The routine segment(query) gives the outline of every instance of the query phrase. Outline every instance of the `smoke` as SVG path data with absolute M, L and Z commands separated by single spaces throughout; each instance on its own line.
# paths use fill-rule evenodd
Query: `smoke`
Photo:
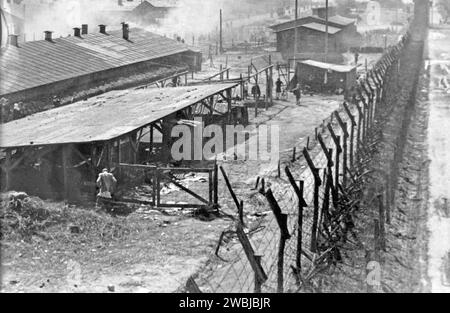
M 154 28 L 154 31 L 171 36 L 175 34 L 184 38 L 188 38 L 191 36 L 197 36 L 212 33 L 217 31 L 219 26 L 219 12 L 222 8 L 224 14 L 227 11 L 233 1 L 227 0 L 180 0 L 175 8 L 171 10 L 166 18 L 161 21 L 159 26 Z
M 47 0 L 43 1 L 37 0 L 30 0 L 25 2 L 22 8 L 24 17 L 24 27 L 23 31 L 27 40 L 41 39 L 44 31 L 49 30 L 54 32 L 53 37 L 66 36 L 72 33 L 74 27 L 81 27 L 81 24 L 85 24 L 96 25 L 96 16 L 98 12 L 110 9 L 112 5 L 117 1 L 105 0 Z

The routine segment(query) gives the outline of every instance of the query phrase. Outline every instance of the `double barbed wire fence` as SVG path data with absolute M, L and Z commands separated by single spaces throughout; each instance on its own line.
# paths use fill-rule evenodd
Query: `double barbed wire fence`
M 342 260 L 341 249 L 344 243 L 360 244 L 354 232 L 354 213 L 360 209 L 366 181 L 371 180 L 369 164 L 383 136 L 383 128 L 393 108 L 403 65 L 401 61 L 411 37 L 407 32 L 396 46 L 390 47 L 374 67 L 358 83 L 356 95 L 351 103 L 344 103 L 308 137 L 291 150 L 292 154 L 281 159 L 276 170 L 266 177 L 256 179 L 252 203 L 257 203 L 260 219 L 253 220 L 245 219 L 244 201 L 237 198 L 224 169 L 220 168 L 237 211 L 236 224 L 221 235 L 214 255 L 203 269 L 189 279 L 184 290 L 188 292 L 224 292 L 228 293 L 316 291 L 317 287 L 313 281 L 317 274 L 326 271 Z M 396 157 L 390 163 L 390 170 L 385 176 L 385 193 L 377 195 L 379 215 L 374 226 L 374 252 L 377 256 L 384 247 L 385 222 L 389 223 L 392 204 L 395 198 L 394 191 L 400 151 L 395 152 Z M 394 147 L 401 147 L 400 141 Z

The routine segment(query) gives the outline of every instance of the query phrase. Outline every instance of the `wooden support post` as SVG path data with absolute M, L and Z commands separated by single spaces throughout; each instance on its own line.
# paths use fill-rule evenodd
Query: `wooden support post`
M 107 167 L 109 171 L 112 169 L 111 147 L 111 143 L 110 142 L 106 142 L 108 143 L 105 143 L 105 149 L 106 157 Z
M 218 205 L 218 168 L 217 161 L 215 161 L 214 166 L 214 180 L 213 189 L 214 187 L 213 194 L 213 203 L 216 205 Z
M 230 88 L 226 90 L 226 94 L 228 109 L 228 123 L 231 123 L 232 115 L 232 92 L 231 88 Z
M 220 81 L 223 81 L 223 67 L 221 63 L 220 65 L 220 70 L 219 71 L 220 75 L 219 73 Z
M 116 151 L 117 157 L 116 159 L 118 165 L 119 164 L 121 163 L 121 141 L 119 137 L 116 141 L 117 143 Z
M 158 180 L 157 175 L 158 169 L 154 170 L 152 174 L 153 174 L 152 183 L 152 196 L 153 206 L 157 207 L 158 200 L 157 199 L 159 191 Z
M 265 111 L 267 111 L 268 107 L 268 103 L 270 100 L 270 82 L 268 73 L 268 69 L 265 70 L 266 82 L 266 91 L 265 104 Z
M 296 160 L 296 147 L 293 147 L 293 148 L 292 162 L 295 162 Z
M 209 203 L 210 205 L 213 204 L 213 198 L 214 188 L 214 184 L 213 171 L 210 171 L 208 174 L 208 186 L 209 184 L 208 193 L 209 198 L 208 196 Z
M 152 154 L 153 148 L 153 144 L 154 130 L 153 125 L 150 125 L 149 143 L 149 161 Z

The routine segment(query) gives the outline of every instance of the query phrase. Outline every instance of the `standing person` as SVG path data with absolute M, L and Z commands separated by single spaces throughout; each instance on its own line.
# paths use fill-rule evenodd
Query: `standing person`
M 252 88 L 252 94 L 254 98 L 256 101 L 257 102 L 258 102 L 261 94 L 260 88 L 258 84 L 255 84 Z
M 300 105 L 301 95 L 301 88 L 300 83 L 297 83 L 296 87 L 292 90 L 292 91 L 296 97 L 296 105 Z
M 113 174 L 109 172 L 105 167 L 99 175 L 97 180 L 96 183 L 99 188 L 99 192 L 97 195 L 97 200 L 96 207 L 100 206 L 98 205 L 108 204 L 112 199 L 113 194 L 116 187 L 117 181 Z
M 359 58 L 359 54 L 358 51 L 355 51 L 354 55 L 355 65 L 359 64 L 358 63 Z
M 278 100 L 280 99 L 281 91 L 282 93 L 282 88 L 281 88 L 283 84 L 280 78 L 278 78 L 275 84 L 276 86 L 276 99 Z

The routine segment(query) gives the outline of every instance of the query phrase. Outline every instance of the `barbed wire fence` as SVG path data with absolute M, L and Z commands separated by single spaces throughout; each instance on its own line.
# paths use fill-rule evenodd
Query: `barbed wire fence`
M 382 123 L 393 109 L 391 99 L 399 80 L 399 74 L 403 65 L 401 59 L 411 37 L 407 32 L 398 44 L 388 49 L 374 67 L 358 82 L 357 95 L 351 103 L 344 103 L 308 136 L 280 159 L 277 169 L 265 178 L 256 178 L 255 193 L 256 201 L 264 207 L 257 212 L 262 212 L 259 220 L 253 221 L 244 218 L 244 201 L 237 198 L 222 167 L 221 171 L 238 212 L 236 224 L 222 233 L 213 257 L 203 269 L 189 279 L 181 291 L 187 292 L 240 293 L 316 291 L 317 287 L 313 281 L 317 274 L 325 271 L 341 260 L 340 247 L 343 242 L 350 241 L 354 225 L 353 212 L 359 208 L 362 191 L 361 187 L 366 179 L 367 166 L 379 142 Z M 384 222 L 386 211 L 393 198 L 392 193 L 380 201 L 380 218 L 375 228 L 375 239 L 378 249 L 382 248 Z M 391 173 L 386 179 L 388 184 L 394 184 L 396 163 L 392 162 Z

